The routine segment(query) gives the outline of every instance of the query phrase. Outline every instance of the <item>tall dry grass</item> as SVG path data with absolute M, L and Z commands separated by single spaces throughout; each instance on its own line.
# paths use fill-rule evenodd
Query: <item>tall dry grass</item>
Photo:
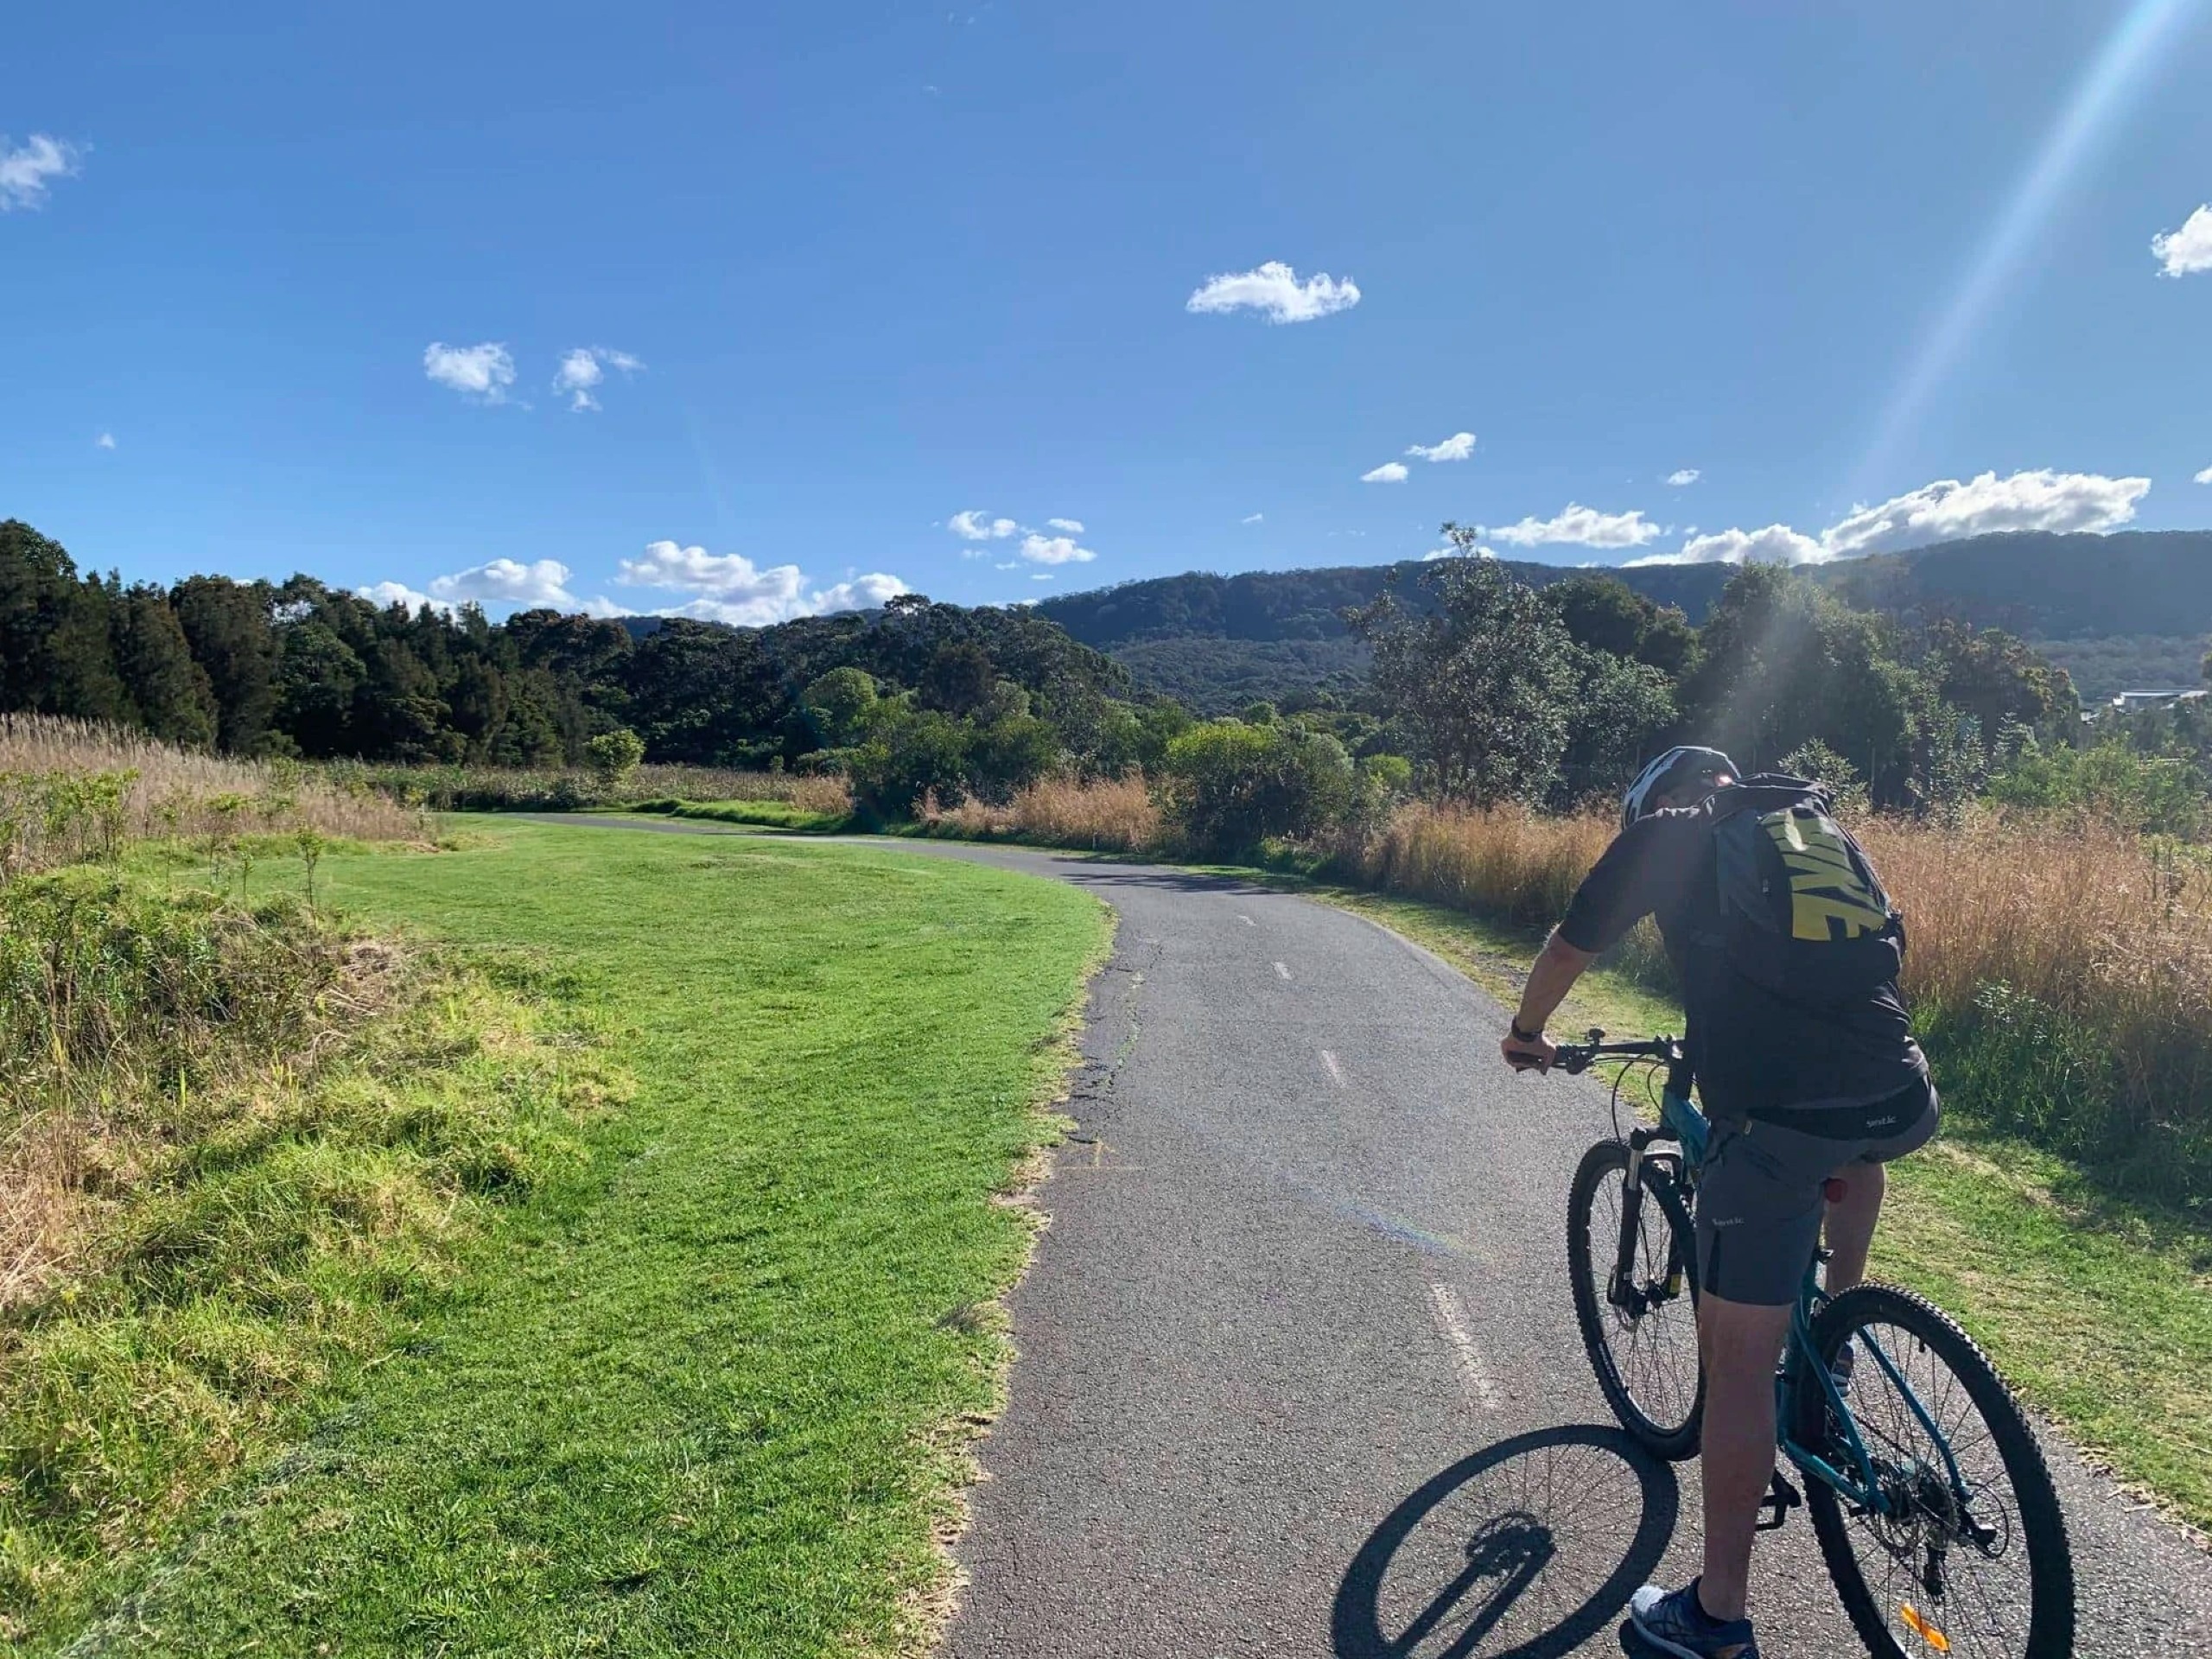
M 289 761 L 251 762 L 181 751 L 118 728 L 52 717 L 0 714 L 0 874 L 63 864 L 113 853 L 123 841 L 312 830 L 326 836 L 404 841 L 423 834 L 420 817 L 372 790 L 346 788 Z
M 615 778 L 582 767 L 516 768 L 484 766 L 370 764 L 347 762 L 325 769 L 334 780 L 365 786 L 407 804 L 442 810 L 558 810 L 658 801 L 776 801 L 806 812 L 849 813 L 853 804 L 844 779 L 834 776 L 668 764 L 645 764 Z
M 1482 913 L 1517 925 L 1538 925 L 1558 919 L 1582 878 L 1608 844 L 1613 825 L 1595 817 L 1546 817 L 1517 806 L 1478 810 L 1415 804 L 1400 808 L 1377 832 L 1338 855 L 1341 870 L 1359 883 Z
M 2129 1185 L 2198 1208 L 2212 1205 L 2212 861 L 2202 852 L 2104 826 L 1976 818 L 1955 825 L 1873 817 L 1852 823 L 1908 921 L 1904 983 L 1947 1094 L 1983 1118 L 2020 1131 L 2054 1150 L 2121 1172 Z M 1616 829 L 1609 816 L 1548 817 L 1510 808 L 1484 811 L 1412 804 L 1335 861 L 1347 879 L 1531 927 L 1555 921 Z M 1625 944 L 1626 966 L 1643 978 L 1664 978 L 1668 970 L 1647 933 Z
M 1141 775 L 1124 778 L 1085 782 L 1071 779 L 1048 779 L 1021 790 L 1006 804 L 994 804 L 971 798 L 951 808 L 940 805 L 933 794 L 924 799 L 917 821 L 926 833 L 968 839 L 1016 839 L 1060 847 L 1128 852 L 1165 851 L 1167 833 L 1160 807 Z

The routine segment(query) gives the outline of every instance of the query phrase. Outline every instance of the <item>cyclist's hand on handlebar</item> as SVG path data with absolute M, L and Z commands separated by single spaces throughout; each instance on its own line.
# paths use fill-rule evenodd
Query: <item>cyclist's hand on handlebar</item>
M 1516 1071 L 1532 1070 L 1548 1071 L 1557 1054 L 1555 1046 L 1541 1034 L 1533 1040 L 1524 1040 L 1515 1036 L 1510 1030 L 1500 1044 L 1501 1053 L 1506 1064 Z

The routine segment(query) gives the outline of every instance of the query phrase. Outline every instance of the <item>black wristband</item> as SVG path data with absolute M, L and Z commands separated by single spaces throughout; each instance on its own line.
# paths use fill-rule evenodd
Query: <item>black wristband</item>
M 1510 1033 L 1513 1039 L 1524 1043 L 1532 1043 L 1542 1040 L 1542 1029 L 1532 1033 L 1525 1031 L 1519 1026 L 1517 1016 L 1509 1020 Z

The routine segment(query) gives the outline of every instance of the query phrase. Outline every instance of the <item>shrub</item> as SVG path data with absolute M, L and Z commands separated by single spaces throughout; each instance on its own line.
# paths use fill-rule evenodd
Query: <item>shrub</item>
M 1351 811 L 1357 798 L 1355 773 L 1348 756 L 1334 738 L 1293 722 L 1257 727 L 1226 719 L 1194 727 L 1168 744 L 1166 763 L 1179 829 L 1193 849 L 1218 856 L 1252 851 L 1270 837 L 1315 837 Z
M 601 794 L 612 796 L 627 784 L 644 758 L 645 749 L 642 739 L 627 728 L 619 728 L 595 735 L 585 746 L 587 764 Z

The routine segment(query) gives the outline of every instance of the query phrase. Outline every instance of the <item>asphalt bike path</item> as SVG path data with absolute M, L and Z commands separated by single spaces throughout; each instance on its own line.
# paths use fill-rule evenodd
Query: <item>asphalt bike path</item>
M 1675 1586 L 1697 1570 L 1697 1467 L 1649 1461 L 1618 1430 L 1592 1376 L 1573 1315 L 1563 1243 L 1567 1184 L 1584 1149 L 1611 1129 L 1604 1087 L 1592 1080 L 1510 1076 L 1496 1058 L 1508 1012 L 1432 955 L 1354 914 L 1237 880 L 1013 849 L 896 840 L 886 849 L 970 860 L 1077 883 L 1115 906 L 1121 920 L 1114 958 L 1096 982 L 1070 1114 L 1078 1125 L 1039 1197 L 1051 1219 L 1032 1270 L 1010 1297 L 1017 1350 L 1007 1410 L 983 1443 L 973 1525 L 957 1549 L 966 1582 L 944 1650 L 952 1659 L 1335 1655 L 1351 1659 L 1616 1653 L 1626 1598 L 1649 1579 Z M 2212 1656 L 2212 1558 L 2044 1433 L 2076 1553 L 2083 1655 Z M 1802 1511 L 1758 1544 L 1753 1605 L 1769 1658 L 1859 1653 Z M 670 833 L 725 833 L 706 823 L 604 821 Z

